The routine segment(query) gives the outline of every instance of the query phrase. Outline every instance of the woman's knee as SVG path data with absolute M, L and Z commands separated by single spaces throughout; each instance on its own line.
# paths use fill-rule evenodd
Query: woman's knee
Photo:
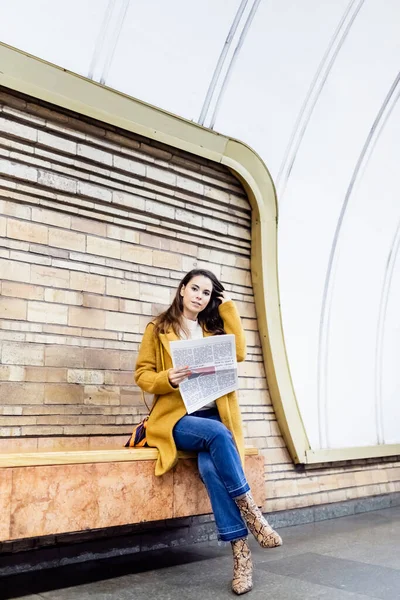
M 224 442 L 231 443 L 233 439 L 232 433 L 230 431 L 224 424 L 218 421 L 214 421 L 213 435 L 213 439 L 216 440 Z

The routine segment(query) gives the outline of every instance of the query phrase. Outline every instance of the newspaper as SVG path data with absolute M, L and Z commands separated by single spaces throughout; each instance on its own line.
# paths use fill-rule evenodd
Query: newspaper
M 238 379 L 236 355 L 235 336 L 231 334 L 206 337 L 198 340 L 186 340 L 170 342 L 171 355 L 174 368 L 188 366 L 192 374 L 183 382 L 179 386 L 183 401 L 187 409 L 188 414 L 192 413 L 225 394 L 238 389 Z

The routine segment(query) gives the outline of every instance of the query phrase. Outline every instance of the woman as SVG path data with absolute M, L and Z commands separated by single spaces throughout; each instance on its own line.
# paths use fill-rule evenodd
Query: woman
M 159 453 L 155 474 L 161 476 L 177 464 L 177 450 L 197 451 L 199 472 L 208 492 L 215 518 L 219 539 L 231 542 L 234 556 L 234 572 L 232 588 L 236 594 L 242 594 L 252 590 L 252 565 L 251 554 L 247 541 L 248 527 L 262 547 L 274 547 L 283 544 L 280 536 L 271 528 L 254 502 L 243 470 L 244 456 L 244 443 L 239 406 L 235 392 L 225 395 L 194 413 L 188 415 L 178 387 L 191 373 L 187 366 L 172 367 L 169 342 L 181 339 L 196 339 L 212 335 L 235 334 L 237 361 L 244 361 L 246 349 L 245 337 L 237 309 L 214 274 L 205 270 L 199 269 L 190 271 L 180 282 L 174 300 L 168 309 L 147 326 L 139 352 L 135 375 L 136 382 L 144 391 L 155 394 L 155 400 L 146 428 L 147 441 L 150 446 L 158 448 Z

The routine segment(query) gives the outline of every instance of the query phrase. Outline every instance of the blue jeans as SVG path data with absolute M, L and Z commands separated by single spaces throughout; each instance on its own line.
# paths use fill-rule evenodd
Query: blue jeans
M 216 408 L 211 410 L 199 411 L 181 418 L 174 427 L 173 434 L 176 446 L 179 450 L 198 451 L 198 467 L 201 478 L 207 489 L 215 518 L 219 539 L 225 541 L 233 541 L 245 537 L 248 532 L 234 499 L 250 490 L 243 470 L 238 452 L 231 433 L 221 422 Z

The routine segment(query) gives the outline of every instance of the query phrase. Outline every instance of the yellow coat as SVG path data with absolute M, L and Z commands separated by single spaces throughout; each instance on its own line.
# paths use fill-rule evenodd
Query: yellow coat
M 157 341 L 154 332 L 154 324 L 150 322 L 145 331 L 139 352 L 135 374 L 135 380 L 138 386 L 145 392 L 152 393 L 157 397 L 147 424 L 146 433 L 148 445 L 159 449 L 159 456 L 156 463 L 155 474 L 161 476 L 176 465 L 177 459 L 177 450 L 173 436 L 173 429 L 175 425 L 186 413 L 186 408 L 181 397 L 179 389 L 172 387 L 168 378 L 168 370 L 173 367 L 170 352 L 169 342 L 179 339 L 173 331 L 160 335 Z M 244 461 L 244 443 L 241 416 L 236 393 L 232 392 L 218 398 L 216 402 L 221 421 L 231 431 L 243 463 Z M 219 306 L 219 312 L 224 324 L 224 329 L 227 334 L 234 334 L 236 339 L 236 352 L 238 361 L 244 361 L 246 354 L 246 345 L 245 336 L 236 306 L 232 301 L 227 301 Z M 204 331 L 204 336 L 212 335 Z

